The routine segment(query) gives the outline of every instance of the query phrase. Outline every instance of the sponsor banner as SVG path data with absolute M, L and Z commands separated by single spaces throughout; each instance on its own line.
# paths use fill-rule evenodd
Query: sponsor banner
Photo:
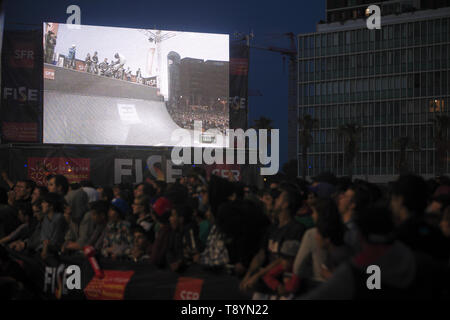
M 45 146 L 37 147 L 24 148 L 16 147 L 5 147 L 0 154 L 0 158 L 10 173 L 10 178 L 14 180 L 25 179 L 31 179 L 40 185 L 44 183 L 48 174 L 63 174 L 72 182 L 84 180 L 90 180 L 97 185 L 111 186 L 119 183 L 132 184 L 139 183 L 148 179 L 175 182 L 182 174 L 181 167 L 174 165 L 170 160 L 170 154 L 168 150 L 151 151 L 124 149 L 118 150 L 112 147 L 79 147 Z
M 86 298 L 90 300 L 124 300 L 124 295 L 125 289 L 132 276 L 134 273 L 134 271 L 126 271 L 104 270 L 104 278 L 100 279 L 95 277 L 90 281 L 84 291 Z
M 233 129 L 241 128 L 247 130 L 248 85 L 249 54 L 249 48 L 244 42 L 230 42 L 230 69 L 229 84 L 230 88 L 229 93 L 230 117 L 230 128 Z
M 30 42 L 17 41 L 12 43 L 12 47 L 9 49 L 13 52 L 9 54 L 9 58 L 8 60 L 10 67 L 15 68 L 24 68 L 33 69 L 35 64 L 35 56 L 34 43 Z
M 45 262 L 40 259 L 38 254 L 33 256 L 15 252 L 5 248 L 9 257 L 13 261 L 19 260 L 23 268 L 18 265 L 17 272 L 22 272 L 30 279 L 30 283 L 26 283 L 27 287 L 32 289 L 48 299 L 68 299 L 119 300 L 145 299 L 154 300 L 241 300 L 252 298 L 239 290 L 239 278 L 223 272 L 209 271 L 198 265 L 193 265 L 183 272 L 183 277 L 172 271 L 158 269 L 154 266 L 143 262 L 139 263 L 134 263 L 130 261 L 113 261 L 97 257 L 100 266 L 104 271 L 105 275 L 103 279 L 94 278 L 94 273 L 87 259 L 82 256 L 54 256 Z M 68 266 L 78 266 L 80 270 L 80 289 L 70 289 L 67 283 L 68 279 L 66 272 Z
M 86 180 L 90 180 L 90 159 L 82 158 L 38 158 L 32 157 L 27 160 L 28 175 L 28 179 L 35 181 L 37 185 L 46 185 L 46 176 L 51 175 L 60 174 L 66 176 L 70 183 L 78 182 Z
M 1 134 L 2 132 L 2 143 L 9 142 L 39 142 L 41 137 L 42 101 L 41 93 L 42 79 L 42 30 L 33 30 L 29 31 L 5 31 L 2 54 L 1 101 L 0 117 L 2 120 Z M 17 123 L 27 123 L 22 125 L 17 126 Z M 36 123 L 31 126 L 30 123 Z M 34 132 L 31 131 L 33 127 Z
M 37 130 L 38 124 L 34 122 L 2 122 L 2 133 L 5 140 L 11 141 L 34 142 L 38 140 Z
M 178 280 L 175 293 L 174 300 L 199 300 L 200 298 L 203 285 L 204 281 L 203 279 L 190 278 L 186 277 L 180 277 Z
M 9 172 L 10 178 L 14 181 L 21 179 L 31 179 L 40 185 L 46 182 L 46 177 L 50 174 L 63 174 L 68 177 L 71 182 L 85 180 L 91 180 L 95 185 L 108 186 L 121 183 L 128 184 L 134 184 L 150 180 L 158 180 L 173 183 L 189 170 L 184 166 L 174 165 L 170 159 L 170 150 L 147 150 L 119 149 L 108 147 L 74 147 L 52 146 L 48 147 L 44 146 L 14 147 L 4 146 L 0 154 L 0 163 L 5 170 Z M 257 165 L 214 164 L 216 165 L 203 165 L 208 176 L 215 174 L 227 178 L 232 175 L 234 179 L 255 185 L 258 175 Z

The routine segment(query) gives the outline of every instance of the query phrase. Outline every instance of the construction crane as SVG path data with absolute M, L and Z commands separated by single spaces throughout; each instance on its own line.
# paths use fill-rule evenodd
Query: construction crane
M 161 77 L 161 69 L 160 71 L 161 65 L 161 43 L 166 40 L 174 37 L 178 34 L 175 32 L 168 32 L 162 33 L 162 30 L 156 30 L 142 29 L 138 30 L 145 35 L 150 43 L 155 43 L 155 47 L 157 58 L 157 64 L 155 72 L 157 79 L 157 87 L 161 88 L 160 87 L 161 83 L 160 75 Z M 154 52 L 153 50 L 151 59 L 152 63 L 150 65 L 149 70 L 148 70 L 151 75 L 153 67 L 152 69 L 154 56 Z
M 297 59 L 298 59 L 296 42 L 294 33 L 291 32 L 275 35 L 289 38 L 290 42 L 290 48 L 282 48 L 274 46 L 260 46 L 251 44 L 250 42 L 254 37 L 253 31 L 249 35 L 243 35 L 238 33 L 234 35 L 241 40 L 247 41 L 247 45 L 249 48 L 280 53 L 283 57 L 283 63 L 288 57 L 288 77 L 289 77 L 288 94 L 288 160 L 297 159 L 297 126 L 298 122 L 297 87 L 298 70 L 297 65 Z

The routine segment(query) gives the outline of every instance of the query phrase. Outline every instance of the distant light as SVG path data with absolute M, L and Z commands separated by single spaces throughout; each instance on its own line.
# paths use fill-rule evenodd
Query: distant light
M 264 181 L 267 181 L 267 178 L 264 178 Z
M 72 172 L 72 168 L 71 170 L 69 167 L 68 172 Z
M 313 167 L 309 166 L 309 170 L 310 169 Z
M 24 167 L 27 167 L 27 164 L 25 164 Z
M 192 165 L 192 167 L 195 167 L 195 165 Z
M 67 165 L 68 165 L 68 162 L 64 163 Z
M 368 7 L 365 11 L 365 15 L 368 16 L 370 16 L 372 12 L 371 11 Z

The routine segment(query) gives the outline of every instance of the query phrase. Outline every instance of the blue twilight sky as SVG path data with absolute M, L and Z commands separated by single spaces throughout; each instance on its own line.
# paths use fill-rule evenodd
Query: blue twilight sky
M 289 40 L 279 35 L 290 31 L 296 34 L 314 32 L 317 22 L 325 18 L 325 0 L 314 1 L 300 0 L 256 1 L 233 0 L 225 1 L 181 1 L 177 0 L 167 1 L 135 0 L 70 0 L 6 0 L 5 28 L 14 29 L 13 23 L 18 23 L 42 25 L 43 21 L 65 23 L 67 19 L 66 8 L 72 4 L 80 5 L 81 11 L 81 24 L 90 25 L 169 30 L 215 33 L 225 33 L 231 36 L 236 32 L 247 33 L 253 31 L 255 37 L 252 43 L 259 46 L 289 47 Z M 287 159 L 287 96 L 288 87 L 287 60 L 284 67 L 282 56 L 277 53 L 251 49 L 249 79 L 249 88 L 260 91 L 263 95 L 249 98 L 249 116 L 250 124 L 262 115 L 274 120 L 274 127 L 280 129 L 280 168 Z

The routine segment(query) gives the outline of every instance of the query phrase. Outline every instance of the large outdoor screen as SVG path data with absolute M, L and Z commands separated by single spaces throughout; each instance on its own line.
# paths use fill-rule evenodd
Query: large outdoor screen
M 224 136 L 229 126 L 228 93 L 229 89 L 229 35 L 171 31 L 44 23 L 44 94 L 43 143 L 105 145 L 148 146 L 166 146 L 183 145 L 173 139 L 173 131 L 182 128 L 193 134 L 194 121 L 201 121 L 203 134 L 198 135 L 192 134 L 192 142 L 184 142 L 184 146 L 205 146 L 215 147 L 226 146 Z

